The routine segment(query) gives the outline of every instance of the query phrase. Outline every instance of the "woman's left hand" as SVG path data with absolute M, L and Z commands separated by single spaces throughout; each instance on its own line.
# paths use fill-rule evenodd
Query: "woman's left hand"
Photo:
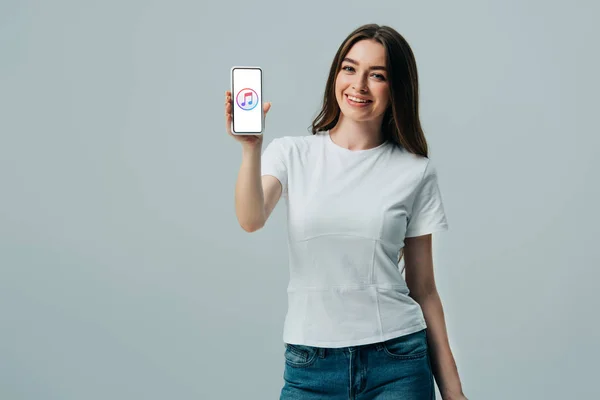
M 468 400 L 464 394 L 462 394 L 458 395 L 449 397 L 444 397 L 444 399 L 442 400 Z

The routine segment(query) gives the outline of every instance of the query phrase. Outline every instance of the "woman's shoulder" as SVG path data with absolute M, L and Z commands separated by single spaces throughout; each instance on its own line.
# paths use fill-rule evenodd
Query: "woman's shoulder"
M 284 149 L 288 150 L 294 148 L 301 151 L 315 145 L 322 137 L 320 133 L 313 135 L 312 134 L 306 135 L 288 135 L 282 136 L 272 139 L 272 141 L 277 141 Z
M 315 134 L 291 135 L 281 136 L 280 139 L 285 140 L 291 143 L 308 143 L 317 140 L 321 139 L 324 135 L 323 132 L 318 132 Z

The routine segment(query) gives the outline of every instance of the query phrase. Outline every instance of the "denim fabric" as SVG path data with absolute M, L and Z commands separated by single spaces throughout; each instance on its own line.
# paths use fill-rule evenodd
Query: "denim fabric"
M 366 345 L 337 348 L 327 348 L 285 343 L 285 362 L 284 379 L 285 383 L 281 391 L 280 400 L 321 400 L 325 399 L 338 400 L 430 400 L 435 399 L 434 383 L 427 340 L 427 329 L 385 341 Z

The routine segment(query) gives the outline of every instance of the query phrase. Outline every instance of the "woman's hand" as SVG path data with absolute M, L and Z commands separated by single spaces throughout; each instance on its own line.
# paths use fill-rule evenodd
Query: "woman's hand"
M 468 400 L 464 394 L 459 394 L 461 395 L 443 396 L 443 400 Z
M 225 94 L 225 114 L 226 130 L 229 135 L 239 142 L 244 146 L 254 147 L 262 144 L 263 140 L 263 135 L 237 135 L 233 134 L 231 130 L 232 114 L 232 104 L 231 93 L 228 89 Z M 272 104 L 268 102 L 263 104 L 263 109 L 265 116 L 265 118 Z

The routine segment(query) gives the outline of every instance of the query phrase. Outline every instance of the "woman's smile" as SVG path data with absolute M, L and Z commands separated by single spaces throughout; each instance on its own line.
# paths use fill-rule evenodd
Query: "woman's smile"
M 363 100 L 359 98 L 345 94 L 346 100 L 346 101 L 349 105 L 353 107 L 362 108 L 366 107 L 372 103 L 372 101 L 370 100 Z

